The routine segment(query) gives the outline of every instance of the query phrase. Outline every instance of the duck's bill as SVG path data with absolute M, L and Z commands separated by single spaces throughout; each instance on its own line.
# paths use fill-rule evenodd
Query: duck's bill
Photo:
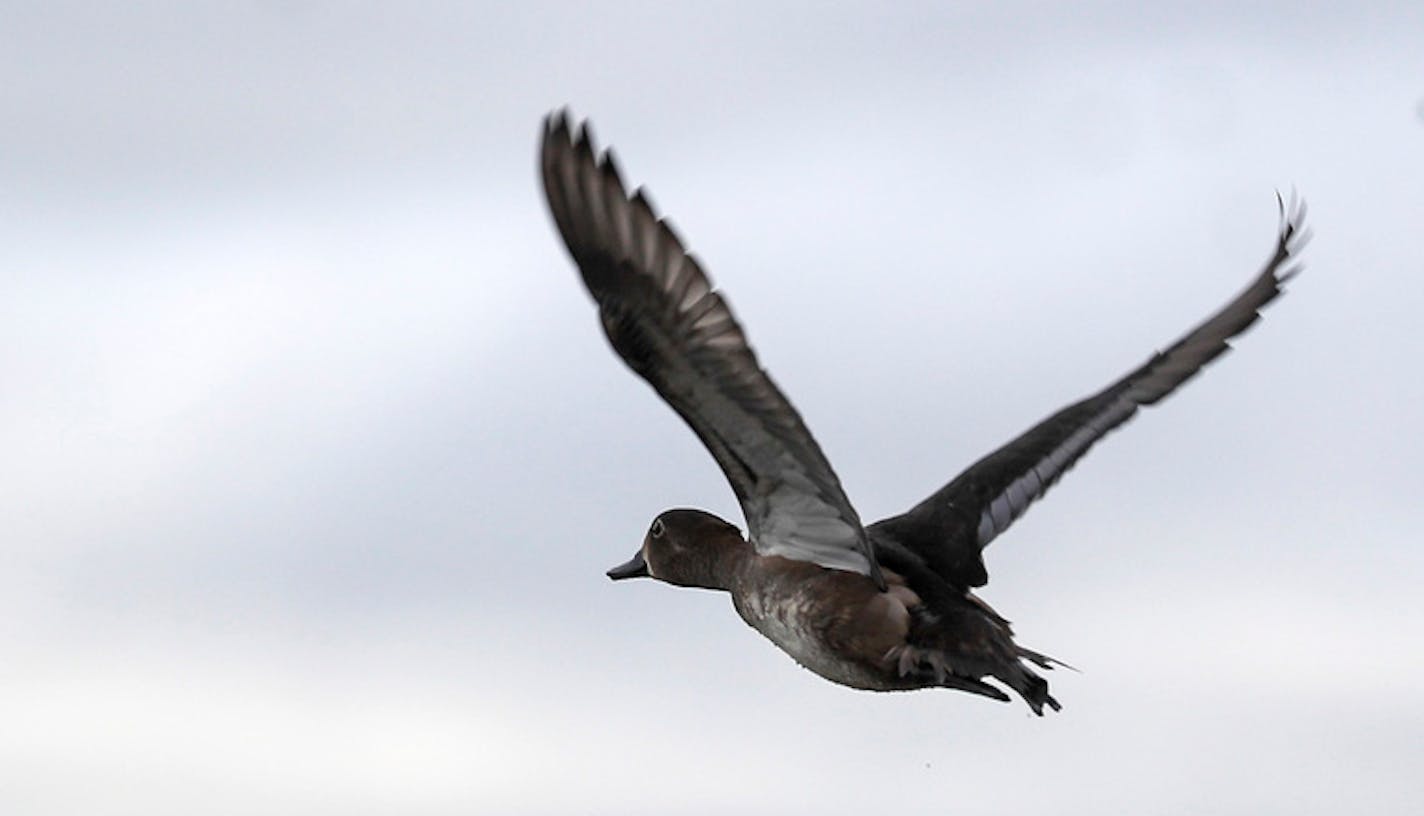
M 640 552 L 627 562 L 608 570 L 606 574 L 611 580 L 618 580 L 641 577 L 649 577 L 650 573 L 641 552 Z

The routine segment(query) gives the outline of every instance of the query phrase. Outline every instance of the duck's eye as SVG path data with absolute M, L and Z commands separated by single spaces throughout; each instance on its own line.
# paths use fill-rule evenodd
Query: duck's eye
M 656 519 L 651 526 L 650 533 L 653 538 L 661 538 L 665 531 L 664 524 L 661 519 Z

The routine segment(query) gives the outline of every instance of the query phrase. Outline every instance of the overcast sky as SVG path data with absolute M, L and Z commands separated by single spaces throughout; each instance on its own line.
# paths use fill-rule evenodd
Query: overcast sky
M 1424 336 L 1424 4 L 1193 4 L 1182 12 L 1118 4 L 363 4 L 0 3 L 0 555 L 0 812 L 20 814 L 533 814 L 894 813 L 1413 814 L 1424 812 L 1424 661 L 1421 364 Z M 611 352 L 543 206 L 533 164 L 540 117 L 563 103 L 590 117 L 722 286 L 767 367 L 810 423 L 864 519 L 898 513 L 1031 423 L 1136 365 L 1238 291 L 1273 248 L 1277 190 L 1298 189 L 1311 203 L 1308 269 L 1226 359 L 1102 444 L 988 552 L 987 600 L 1015 621 L 1020 642 L 1080 667 L 1050 677 L 1064 712 L 1049 717 L 948 690 L 879 696 L 840 688 L 807 673 L 738 621 L 725 596 L 602 577 L 635 550 L 651 517 L 668 506 L 699 506 L 741 522 L 730 489 L 691 433 Z

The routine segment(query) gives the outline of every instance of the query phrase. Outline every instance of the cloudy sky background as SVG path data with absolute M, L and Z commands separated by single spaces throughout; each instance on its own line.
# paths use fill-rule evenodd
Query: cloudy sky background
M 0 6 L 0 450 L 0 809 L 7 813 L 686 814 L 812 812 L 1408 814 L 1424 811 L 1424 640 L 1420 414 L 1424 300 L 1424 7 L 1409 1 L 1305 12 L 1298 4 L 1199 4 L 1180 12 L 1117 5 L 643 4 L 45 4 Z M 691 504 L 738 519 L 732 494 L 691 433 L 612 356 L 542 206 L 533 164 L 539 117 L 564 102 L 591 117 L 724 287 L 765 363 L 808 420 L 866 519 L 897 513 L 1032 422 L 1137 364 L 1238 290 L 1272 249 L 1276 188 L 1306 194 L 1316 235 L 1304 274 L 1232 353 L 1184 391 L 1113 436 L 990 550 L 988 600 L 1016 622 L 1022 642 L 1081 667 L 1050 678 L 1066 710 L 1050 718 L 954 692 L 866 695 L 815 679 L 743 626 L 722 596 L 602 577 L 633 551 L 655 512 Z

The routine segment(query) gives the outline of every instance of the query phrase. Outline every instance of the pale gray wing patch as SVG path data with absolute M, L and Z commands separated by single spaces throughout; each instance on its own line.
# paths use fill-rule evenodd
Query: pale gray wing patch
M 760 490 L 751 500 L 749 518 L 758 518 L 755 540 L 758 552 L 811 562 L 830 568 L 866 573 L 865 564 L 857 547 L 860 530 L 847 521 L 835 505 L 823 498 L 821 489 L 797 468 L 783 471 L 786 477 L 762 494 Z
M 977 530 L 977 540 L 980 548 L 985 547 L 1024 513 L 1032 503 L 1044 495 L 1051 486 L 1099 439 L 1131 417 L 1138 405 L 1123 396 L 1111 402 L 1099 413 L 1093 417 L 1007 485 L 1003 491 L 991 499 L 981 514 Z
M 902 515 L 886 519 L 872 526 L 929 560 L 946 580 L 975 587 L 987 580 L 978 551 L 1005 531 L 1102 437 L 1131 418 L 1139 407 L 1156 403 L 1198 374 L 1205 366 L 1231 348 L 1229 341 L 1255 323 L 1262 308 L 1282 294 L 1282 285 L 1301 270 L 1296 257 L 1311 237 L 1303 225 L 1306 206 L 1293 195 L 1288 205 L 1279 199 L 1281 219 L 1275 252 L 1244 290 L 1209 318 L 1135 370 L 1094 395 L 1062 409 L 977 462 L 939 490 Z
M 976 531 L 979 547 L 984 547 L 1005 530 L 1097 441 L 1133 416 L 1139 406 L 1155 404 L 1201 371 L 1204 366 L 1231 348 L 1228 341 L 1259 320 L 1259 310 L 1282 292 L 1281 285 L 1300 271 L 1300 265 L 1285 266 L 1310 238 L 1302 226 L 1306 206 L 1293 195 L 1288 212 L 1280 197 L 1281 223 L 1276 250 L 1256 278 L 1233 300 L 1136 371 L 1116 383 L 1089 401 L 1099 401 L 1108 397 L 1098 409 L 1077 419 L 1081 424 L 1066 438 L 1045 451 L 1043 457 L 1015 476 L 983 508 Z
M 546 120 L 540 157 L 546 197 L 559 230 L 598 305 L 604 330 L 619 355 L 687 422 L 721 466 L 742 506 L 752 539 L 760 551 L 868 575 L 879 580 L 879 570 L 859 519 L 830 465 L 799 416 L 759 364 L 731 310 L 670 226 L 659 218 L 641 188 L 628 197 L 611 153 L 596 154 L 588 124 L 575 130 L 562 111 Z

